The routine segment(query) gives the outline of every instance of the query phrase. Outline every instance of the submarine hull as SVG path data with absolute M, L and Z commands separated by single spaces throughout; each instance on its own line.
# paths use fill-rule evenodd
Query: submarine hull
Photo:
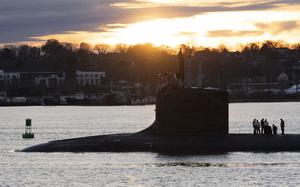
M 268 135 L 236 134 L 228 134 L 228 96 L 227 92 L 216 90 L 211 90 L 188 88 L 176 88 L 174 89 L 162 89 L 157 93 L 156 114 L 154 123 L 147 128 L 141 131 L 136 133 L 103 135 L 62 140 L 48 142 L 48 143 L 30 147 L 23 150 L 25 152 L 143 152 L 141 151 L 172 153 L 195 153 L 218 152 L 245 151 L 300 151 L 300 135 Z
M 224 136 L 205 136 L 201 137 L 193 136 L 184 137 L 160 136 L 145 135 L 137 133 L 131 134 L 120 134 L 96 136 L 53 141 L 47 143 L 34 146 L 23 149 L 22 152 L 146 152 L 169 153 L 203 153 L 226 152 L 240 151 L 243 152 L 269 152 L 292 151 L 300 151 L 300 135 L 269 135 L 271 136 L 263 135 L 241 134 L 231 134 Z

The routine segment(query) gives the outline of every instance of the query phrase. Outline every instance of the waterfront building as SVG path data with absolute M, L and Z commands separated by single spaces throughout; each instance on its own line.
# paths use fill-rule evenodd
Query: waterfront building
M 196 76 L 196 87 L 201 88 L 203 88 L 203 82 L 204 76 L 203 72 L 202 68 L 203 69 L 201 60 L 197 60 L 196 63 L 197 67 Z
M 101 85 L 102 82 L 105 77 L 105 72 L 95 71 L 76 71 L 76 75 L 77 83 L 81 86 L 85 86 L 90 85 L 97 86 Z
M 4 71 L 2 70 L 0 70 L 0 82 L 1 84 L 4 80 Z
M 277 77 L 277 81 L 280 82 L 282 82 L 283 83 L 288 81 L 289 79 L 288 75 L 284 73 L 282 73 Z
M 191 54 L 188 54 L 186 58 L 185 57 L 184 66 L 184 86 L 187 88 L 191 88 L 192 86 L 192 81 L 193 83 L 192 76 L 192 65 Z
M 2 81 L 7 85 L 18 84 L 16 83 L 29 84 L 36 85 L 53 88 L 63 84 L 65 79 L 65 74 L 61 72 L 6 72 L 2 70 L 0 70 L 0 80 Z
M 0 70 L 0 82 L 1 82 L 7 85 L 10 85 L 18 83 L 34 85 L 36 85 L 49 88 L 55 88 L 64 84 L 66 79 L 66 73 L 62 72 L 11 72 L 7 72 L 3 70 Z M 76 76 L 77 84 L 81 86 L 91 85 L 95 86 L 100 85 L 105 77 L 105 72 L 91 71 L 76 71 Z
M 20 79 L 20 73 L 16 72 L 5 72 L 4 70 L 0 70 L 0 81 L 4 82 L 6 84 L 10 84 L 17 83 Z
M 55 88 L 55 87 L 63 85 L 65 81 L 65 73 L 61 72 L 37 72 L 35 73 L 26 73 L 22 74 L 23 77 L 21 78 L 25 79 L 25 77 L 29 77 L 29 79 L 31 75 L 33 79 L 35 85 L 38 85 L 51 88 Z

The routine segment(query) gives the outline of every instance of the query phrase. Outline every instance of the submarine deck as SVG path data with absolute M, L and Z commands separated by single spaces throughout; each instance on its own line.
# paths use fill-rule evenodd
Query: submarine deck
M 242 134 L 230 134 L 223 136 L 190 136 L 162 136 L 140 133 L 128 133 L 126 134 L 122 134 L 102 135 L 86 137 L 68 139 L 52 141 L 23 149 L 22 152 L 149 152 L 172 153 L 190 153 L 223 152 L 243 151 L 246 152 L 268 152 L 291 151 L 300 151 L 300 135 L 296 134 L 280 135 L 264 135 Z

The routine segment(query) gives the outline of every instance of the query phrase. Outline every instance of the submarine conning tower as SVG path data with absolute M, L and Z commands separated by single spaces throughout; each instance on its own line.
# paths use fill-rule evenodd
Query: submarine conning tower
M 212 135 L 228 135 L 228 96 L 227 92 L 218 90 L 212 90 L 196 88 L 174 88 L 172 89 L 162 89 L 157 93 L 156 102 L 156 118 L 153 124 L 142 132 L 158 135 L 174 135 L 178 136 L 195 135 L 199 136 Z

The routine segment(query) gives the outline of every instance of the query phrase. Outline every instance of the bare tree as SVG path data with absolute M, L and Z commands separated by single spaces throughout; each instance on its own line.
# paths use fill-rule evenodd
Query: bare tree
M 100 56 L 101 53 L 102 54 L 106 54 L 110 47 L 108 44 L 97 44 L 96 46 L 95 44 L 94 50 L 96 50 Z
M 81 45 L 80 46 L 79 50 L 84 53 L 87 53 L 88 54 L 92 52 L 92 46 L 88 43 L 83 42 L 79 44 Z
M 116 44 L 115 47 L 115 51 L 119 53 L 126 53 L 128 49 L 128 46 L 125 44 L 123 44 L 119 43 L 121 44 Z

